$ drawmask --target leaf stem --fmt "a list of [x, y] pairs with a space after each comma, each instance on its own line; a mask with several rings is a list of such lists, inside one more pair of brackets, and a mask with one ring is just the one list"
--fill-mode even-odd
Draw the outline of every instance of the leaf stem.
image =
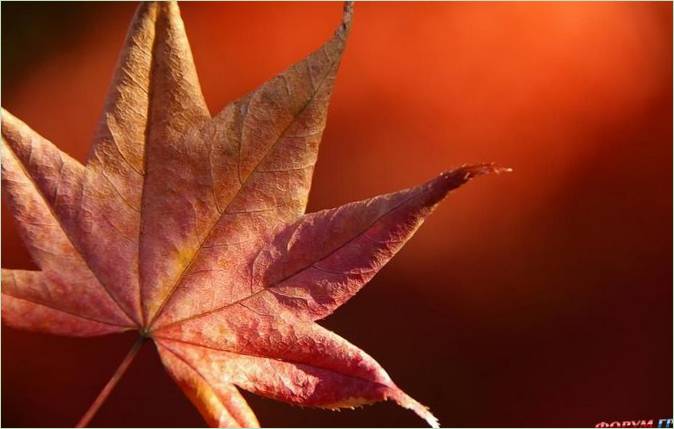
[[145, 336], [140, 336], [133, 345], [112, 376], [77, 424], [75, 428], [82, 428], [86, 427], [110, 394], [114, 388], [126, 371], [146, 340]]

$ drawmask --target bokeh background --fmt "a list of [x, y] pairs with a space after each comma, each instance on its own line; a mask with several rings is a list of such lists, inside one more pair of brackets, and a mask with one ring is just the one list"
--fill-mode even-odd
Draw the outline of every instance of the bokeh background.
[[[356, 6], [353, 30], [337, 82], [309, 204], [312, 211], [413, 185], [464, 162], [491, 161], [514, 168], [514, 174], [478, 180], [452, 194], [399, 254], [361, 293], [323, 323], [376, 357], [400, 386], [433, 410], [445, 426], [592, 426], [602, 421], [672, 417], [672, 3], [363, 3]], [[135, 3], [2, 3], [2, 105], [77, 159], [84, 159], [126, 29], [136, 7]], [[184, 4], [181, 8], [206, 97], [213, 114], [322, 44], [339, 21], [342, 5], [335, 3]], [[7, 426], [67, 426], [76, 423], [133, 343], [133, 334], [81, 340], [18, 332], [2, 327], [2, 425]], [[200, 416], [163, 371], [153, 346], [146, 346], [93, 422], [97, 426], [202, 426]], [[338, 413], [297, 408], [247, 395], [264, 426], [420, 426], [421, 420], [389, 403]], [[4, 267], [34, 268], [3, 205], [2, 251]]]

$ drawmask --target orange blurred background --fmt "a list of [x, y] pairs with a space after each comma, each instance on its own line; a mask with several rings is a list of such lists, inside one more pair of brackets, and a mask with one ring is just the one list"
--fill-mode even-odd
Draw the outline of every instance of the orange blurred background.
[[[310, 212], [416, 184], [450, 167], [469, 162], [492, 161], [514, 168], [514, 174], [480, 179], [451, 195], [399, 254], [359, 295], [323, 323], [375, 357], [403, 389], [431, 408], [444, 426], [590, 426], [605, 421], [672, 417], [672, 3], [359, 3], [333, 98], [310, 199]], [[2, 3], [2, 105], [77, 159], [84, 159], [135, 3], [40, 4]], [[213, 113], [303, 57], [330, 36], [341, 15], [339, 3], [185, 3], [180, 5], [205, 95]], [[18, 332], [2, 327], [2, 423], [6, 426], [69, 426], [78, 420], [131, 346], [134, 334], [82, 340]], [[98, 426], [203, 426], [201, 418], [162, 369], [154, 349], [146, 346], [91, 425]], [[420, 426], [422, 421], [388, 403], [340, 413], [295, 408], [247, 395], [264, 426]], [[34, 268], [3, 205], [2, 230], [3, 267]]]

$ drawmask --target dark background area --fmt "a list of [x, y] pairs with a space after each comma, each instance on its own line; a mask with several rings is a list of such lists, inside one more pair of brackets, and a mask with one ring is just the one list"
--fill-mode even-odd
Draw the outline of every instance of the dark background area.
[[[514, 174], [477, 181], [451, 195], [393, 261], [359, 295], [323, 323], [376, 358], [403, 389], [430, 408], [445, 426], [594, 426], [597, 422], [672, 417], [672, 3], [513, 3], [357, 4], [353, 30], [335, 90], [308, 209], [312, 211], [417, 184], [448, 168], [465, 162], [492, 161], [514, 168]], [[84, 160], [125, 33], [135, 7], [134, 3], [2, 3], [2, 105], [74, 157]], [[334, 3], [241, 4], [185, 3], [181, 7], [204, 91], [213, 114], [320, 45], [339, 20], [341, 5]], [[71, 426], [79, 419], [133, 343], [135, 334], [85, 339], [60, 338], [2, 328], [2, 426]], [[200, 416], [163, 370], [153, 346], [147, 345], [96, 417], [93, 426], [204, 426]], [[246, 394], [264, 426], [420, 426], [423, 422], [407, 411], [388, 403], [340, 413], [296, 408]], [[16, 234], [9, 212], [2, 206], [2, 252], [4, 268], [35, 268]]]

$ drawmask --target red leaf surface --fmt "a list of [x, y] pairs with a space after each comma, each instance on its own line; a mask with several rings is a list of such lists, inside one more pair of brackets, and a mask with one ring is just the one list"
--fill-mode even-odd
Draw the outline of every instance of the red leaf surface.
[[[333, 38], [309, 56], [212, 117], [205, 104], [176, 2], [141, 4], [129, 31], [86, 166], [80, 164], [3, 109], [2, 123], [2, 185], [23, 238], [40, 271], [2, 269], [2, 319], [8, 326], [67, 336], [92, 336], [134, 330], [154, 341], [167, 370], [212, 427], [250, 427], [260, 425], [238, 389], [298, 405], [334, 409], [390, 400], [411, 409], [433, 426], [438, 423], [429, 411], [397, 387], [378, 363], [360, 349], [316, 323], [348, 300], [392, 258], [446, 194], [476, 176], [504, 171], [490, 164], [459, 167], [419, 186], [311, 214], [305, 214], [311, 179], [335, 78], [351, 23], [352, 5], [346, 4], [344, 17]], [[135, 352], [121, 366], [127, 367]]]

